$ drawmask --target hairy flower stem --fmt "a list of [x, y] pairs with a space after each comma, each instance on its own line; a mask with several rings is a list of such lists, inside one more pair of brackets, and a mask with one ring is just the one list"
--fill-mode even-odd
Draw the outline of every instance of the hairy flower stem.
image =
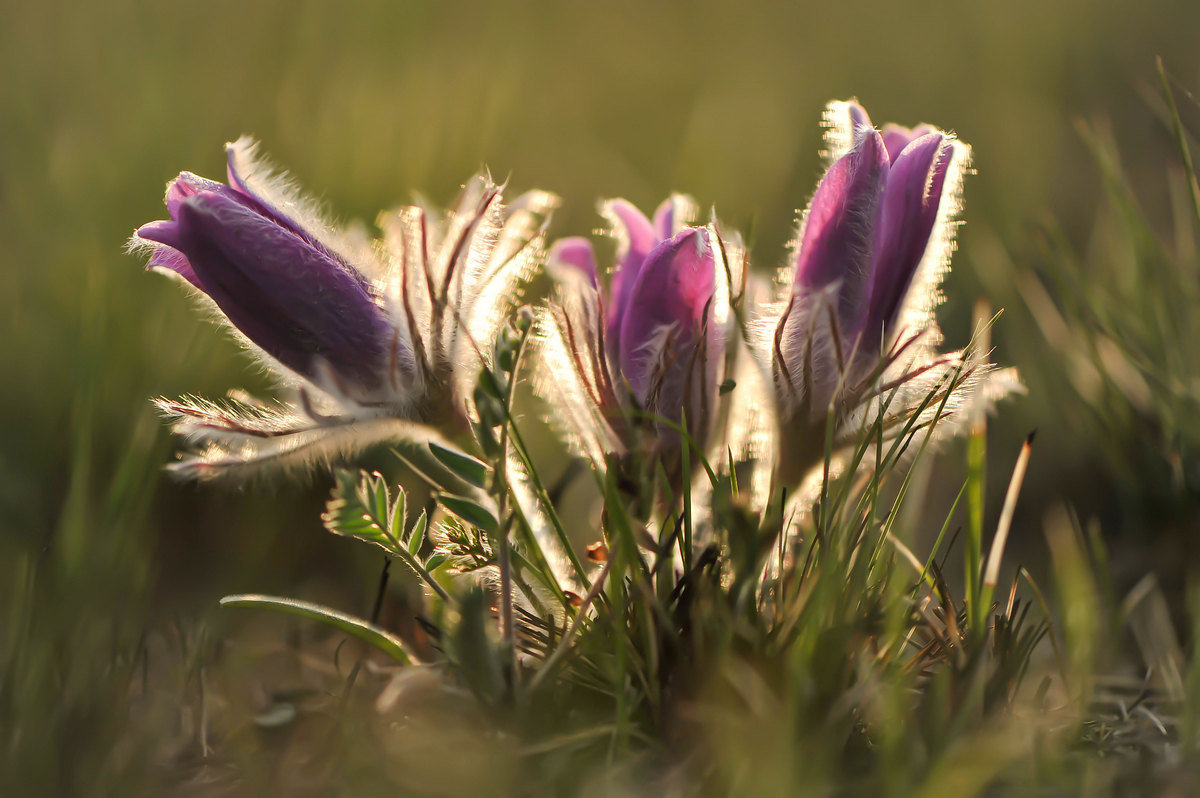
[[438, 596], [446, 605], [454, 605], [454, 600], [447, 591], [416, 557], [411, 554], [406, 548], [397, 542], [394, 542], [394, 555], [400, 559], [420, 577]]
[[544, 484], [535, 468], [527, 446], [511, 414], [507, 414], [505, 419], [506, 425], [509, 429], [511, 443], [516, 454], [525, 468], [536, 496], [542, 505], [561, 544], [576, 576], [584, 586], [590, 586], [591, 582], [580, 560], [575, 552], [569, 536], [563, 527], [551, 501]]
[[780, 425], [778, 432], [781, 454], [776, 463], [771, 495], [775, 495], [782, 489], [793, 491], [798, 488], [808, 474], [824, 461], [826, 446], [826, 423], [827, 419], [823, 417], [809, 424], [799, 425]]
[[502, 641], [505, 651], [505, 662], [509, 678], [510, 690], [514, 692], [519, 678], [515, 640], [511, 563], [511, 555], [508, 537], [511, 525], [511, 515], [509, 520], [499, 532], [499, 563], [501, 590], [501, 627]]
[[504, 399], [505, 422], [501, 425], [500, 440], [500, 454], [494, 486], [500, 518], [505, 519], [499, 535], [499, 561], [501, 592], [501, 628], [510, 680], [510, 689], [515, 694], [519, 673], [516, 648], [513, 609], [511, 558], [509, 535], [514, 515], [507, 513], [507, 502], [509, 490], [507, 475], [509, 432], [516, 378], [519, 371], [528, 337], [528, 329], [524, 329], [518, 341]]
[[[971, 427], [967, 453], [968, 479], [968, 520], [966, 540], [966, 568], [965, 579], [968, 608], [968, 631], [974, 644], [980, 645], [984, 639], [989, 608], [984, 600], [982, 583], [984, 566], [982, 544], [986, 491], [987, 416], [981, 404], [972, 409]], [[987, 320], [991, 313], [984, 302], [975, 307], [975, 325], [980, 351], [990, 351], [990, 324]]]
[[[390, 558], [385, 557], [384, 562], [369, 622], [373, 625], [377, 625], [382, 608], [388, 582], [391, 562]], [[349, 702], [350, 696], [364, 660], [361, 656], [355, 663], [346, 679], [339, 702], [339, 714], [344, 713]]]

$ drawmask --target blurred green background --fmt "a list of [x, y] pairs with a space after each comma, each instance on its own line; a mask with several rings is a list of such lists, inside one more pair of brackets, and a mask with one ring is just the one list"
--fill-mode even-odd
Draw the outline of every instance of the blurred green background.
[[[24, 737], [8, 745], [7, 764], [23, 751], [43, 751], [22, 761], [72, 795], [92, 772], [133, 766], [109, 745], [79, 745], [122, 727], [123, 687], [108, 685], [113, 663], [164, 623], [191, 629], [223, 593], [249, 590], [299, 595], [366, 612], [379, 562], [368, 553], [321, 531], [318, 516], [325, 487], [253, 486], [240, 490], [173, 485], [160, 473], [173, 448], [146, 402], [153, 395], [218, 395], [235, 386], [264, 391], [268, 382], [172, 282], [143, 272], [141, 259], [121, 252], [134, 227], [163, 215], [162, 188], [181, 169], [222, 177], [223, 143], [247, 132], [340, 218], [371, 221], [378, 210], [422, 193], [441, 204], [483, 165], [518, 190], [541, 186], [563, 195], [555, 234], [590, 232], [597, 198], [620, 195], [649, 208], [672, 190], [684, 190], [750, 235], [756, 269], [780, 265], [795, 216], [820, 176], [820, 113], [827, 100], [857, 95], [878, 123], [926, 121], [955, 130], [976, 152], [944, 321], [950, 344], [966, 343], [972, 302], [983, 293], [997, 306], [1021, 301], [998, 264], [1036, 260], [1038, 227], [1051, 217], [1082, 251], [1093, 242], [1101, 179], [1072, 122], [1079, 117], [1109, 126], [1151, 219], [1167, 215], [1166, 168], [1175, 158], [1171, 133], [1154, 111], [1156, 54], [1185, 87], [1200, 88], [1200, 4], [1179, 0], [1013, 0], [1003, 3], [390, 2], [0, 3], [0, 549], [1, 640], [6, 661], [3, 712], [24, 714]], [[1004, 405], [992, 436], [999, 486], [1027, 429], [1040, 427], [1044, 441], [1030, 475], [1030, 507], [1063, 494], [1100, 514], [1110, 533], [1151, 543], [1156, 530], [1112, 498], [1132, 493], [1070, 424], [1074, 410], [1040, 381], [1057, 367], [1029, 331], [1029, 314], [1011, 308], [997, 329], [998, 359], [1021, 367], [1032, 394]]]

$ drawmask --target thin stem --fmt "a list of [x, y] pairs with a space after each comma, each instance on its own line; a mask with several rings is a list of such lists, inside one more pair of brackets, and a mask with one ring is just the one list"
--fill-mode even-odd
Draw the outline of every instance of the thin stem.
[[506, 652], [507, 665], [514, 687], [518, 677], [517, 659], [515, 639], [511, 563], [511, 556], [508, 535], [512, 520], [510, 515], [510, 523], [504, 526], [499, 535], [499, 563], [501, 590], [501, 634], [503, 646]]
[[523, 333], [518, 341], [512, 370], [507, 381], [506, 394], [504, 398], [505, 422], [501, 425], [500, 440], [500, 456], [492, 489], [496, 496], [499, 518], [505, 519], [498, 538], [501, 594], [501, 632], [503, 645], [507, 652], [508, 668], [514, 689], [519, 673], [517, 662], [513, 608], [511, 556], [509, 536], [514, 516], [508, 512], [508, 496], [509, 492], [507, 466], [508, 460], [509, 431], [515, 385], [528, 335]]
[[[391, 559], [385, 557], [383, 566], [370, 618], [370, 622], [372, 626], [378, 625], [378, 619], [382, 609], [382, 605], [386, 592], [386, 588], [389, 578]], [[344, 711], [349, 700], [350, 694], [362, 665], [361, 656], [355, 663], [346, 680], [340, 702], [339, 710]]]
[[591, 584], [567, 534], [551, 503], [544, 485], [534, 468], [525, 443], [514, 420], [510, 414], [506, 419], [513, 449], [524, 466], [536, 495], [546, 510], [547, 517], [579, 581], [586, 586]]
[[416, 558], [402, 545], [396, 543], [390, 552], [406, 563], [446, 604], [453, 604], [453, 599], [446, 590]]

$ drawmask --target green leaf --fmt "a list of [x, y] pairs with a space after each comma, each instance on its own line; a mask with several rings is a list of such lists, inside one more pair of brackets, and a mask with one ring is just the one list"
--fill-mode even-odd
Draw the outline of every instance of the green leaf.
[[418, 576], [446, 602], [452, 600], [445, 590], [429, 573], [433, 566], [427, 567], [420, 562], [418, 554], [426, 533], [428, 521], [423, 510], [406, 547], [402, 542], [406, 520], [406, 494], [399, 486], [393, 500], [383, 477], [377, 472], [370, 473], [360, 472], [358, 483], [354, 472], [338, 471], [337, 483], [322, 519], [327, 529], [335, 534], [359, 539], [379, 546], [408, 565]]
[[397, 496], [393, 499], [383, 476], [377, 472], [368, 473], [339, 470], [336, 476], [337, 482], [322, 518], [324, 525], [330, 532], [342, 536], [356, 538], [378, 546], [396, 555], [404, 528], [406, 499], [403, 489], [397, 487]]
[[498, 528], [498, 521], [492, 513], [481, 505], [472, 500], [459, 496], [441, 494], [438, 498], [439, 503], [446, 509], [463, 520], [488, 533], [495, 533]]
[[363, 478], [360, 489], [366, 492], [366, 498], [371, 509], [372, 521], [382, 529], [391, 532], [390, 494], [382, 476], [379, 472], [373, 472]]
[[414, 557], [418, 556], [425, 539], [428, 523], [428, 518], [426, 513], [423, 509], [415, 523], [407, 544], [408, 550]]
[[426, 562], [425, 566], [430, 573], [435, 570], [449, 559], [449, 554], [441, 549], [433, 553]]
[[397, 486], [397, 494], [392, 504], [391, 511], [388, 517], [388, 530], [393, 541], [399, 542], [403, 538], [406, 527], [406, 495], [403, 489]]
[[289, 598], [255, 594], [238, 594], [224, 597], [220, 601], [221, 606], [242, 607], [269, 609], [301, 617], [334, 627], [368, 644], [403, 664], [412, 664], [414, 660], [408, 653], [402, 639], [364, 620], [317, 604]]
[[461, 451], [443, 446], [431, 441], [427, 444], [434, 457], [453, 474], [469, 484], [482, 488], [486, 486], [491, 469], [487, 464]]

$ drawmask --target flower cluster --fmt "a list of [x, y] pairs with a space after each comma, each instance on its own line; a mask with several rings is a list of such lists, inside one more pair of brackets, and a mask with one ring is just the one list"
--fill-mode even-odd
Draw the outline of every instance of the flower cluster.
[[[379, 438], [414, 435], [456, 437], [476, 418], [471, 399], [498, 330], [535, 265], [544, 261], [558, 288], [538, 318], [538, 389], [559, 429], [598, 469], [626, 458], [660, 469], [677, 488], [689, 478], [684, 469], [714, 451], [743, 453], [737, 430], [773, 428], [771, 463], [775, 485], [794, 486], [815, 465], [826, 445], [827, 420], [833, 417], [839, 442], [867, 417], [898, 425], [906, 413], [952, 413], [986, 375], [987, 367], [935, 350], [941, 339], [932, 312], [949, 258], [969, 149], [951, 135], [928, 126], [875, 128], [858, 103], [831, 103], [826, 115], [831, 162], [801, 220], [790, 260], [771, 299], [749, 304], [744, 247], [714, 223], [696, 226], [690, 200], [672, 195], [649, 219], [625, 199], [609, 200], [600, 209], [616, 242], [615, 266], [603, 277], [592, 243], [584, 238], [561, 238], [545, 253], [541, 239], [555, 197], [535, 191], [504, 207], [500, 188], [484, 176], [470, 181], [452, 210], [439, 218], [423, 207], [404, 208], [381, 216], [382, 239], [374, 243], [338, 231], [317, 216], [290, 186], [256, 162], [250, 141], [230, 144], [227, 185], [182, 172], [167, 188], [168, 219], [139, 227], [133, 244], [151, 249], [149, 267], [177, 275], [215, 306], [236, 334], [291, 386], [295, 401], [268, 405], [244, 399], [159, 401], [159, 405], [197, 450], [175, 466], [187, 475], [207, 476], [336, 453]], [[917, 400], [944, 383], [946, 395], [936, 408], [916, 408]], [[773, 425], [757, 416], [773, 407]], [[754, 407], [754, 424], [741, 417]]]

